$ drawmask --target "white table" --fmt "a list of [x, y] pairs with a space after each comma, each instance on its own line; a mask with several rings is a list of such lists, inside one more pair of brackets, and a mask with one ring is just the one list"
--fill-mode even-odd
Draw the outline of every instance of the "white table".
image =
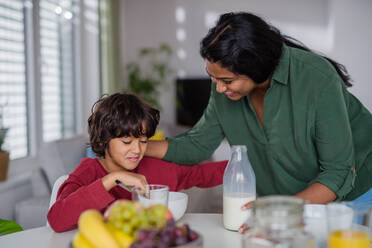
[[[241, 247], [241, 234], [224, 229], [222, 222], [222, 214], [186, 214], [180, 221], [183, 223], [188, 223], [192, 229], [202, 234], [203, 238], [203, 247], [206, 248], [219, 247], [223, 248], [228, 247]], [[74, 230], [62, 233], [56, 233], [49, 227], [44, 227], [36, 228], [0, 237], [0, 248], [21, 248], [25, 247], [30, 248], [67, 248], [77, 230]]]

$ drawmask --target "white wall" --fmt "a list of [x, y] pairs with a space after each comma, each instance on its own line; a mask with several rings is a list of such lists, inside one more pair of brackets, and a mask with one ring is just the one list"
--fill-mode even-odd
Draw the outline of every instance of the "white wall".
[[[163, 42], [170, 44], [173, 48], [176, 43], [176, 39], [174, 33], [176, 26], [174, 19], [174, 6], [173, 1], [165, 0], [148, 1], [138, 0], [133, 1], [121, 1], [121, 26], [124, 31], [121, 36], [122, 49], [123, 53], [122, 55], [123, 75], [126, 76], [125, 70], [125, 66], [128, 62], [136, 60], [137, 56], [137, 52], [140, 48], [148, 46], [156, 46]], [[174, 96], [172, 93], [174, 90], [173, 83], [167, 91], [162, 93], [160, 103], [162, 106], [161, 120], [171, 120], [173, 121], [175, 114], [174, 104], [169, 104], [169, 102], [173, 103]]]
[[[349, 1], [345, 0], [315, 0], [311, 1], [303, 0], [232, 0], [228, 1], [206, 0], [126, 0], [121, 2], [121, 40], [123, 41], [122, 60], [123, 65], [136, 58], [136, 51], [143, 46], [157, 45], [161, 42], [168, 42], [176, 51], [184, 54], [185, 58], [176, 57], [173, 65], [181, 76], [196, 76], [205, 75], [203, 62], [199, 55], [199, 42], [206, 35], [208, 28], [221, 13], [232, 11], [248, 11], [258, 14], [276, 26], [283, 32], [300, 40], [313, 49], [330, 56], [346, 66], [355, 82], [351, 91], [363, 102], [368, 109], [372, 112], [372, 97], [367, 96], [372, 87], [368, 73], [371, 67], [372, 43], [372, 1], [368, 0]], [[163, 121], [175, 123], [174, 86], [162, 95], [163, 110], [161, 117]], [[184, 9], [185, 17], [184, 22], [176, 22], [176, 10]], [[176, 34], [178, 29], [183, 29], [186, 38], [182, 41], [176, 39]]]
[[334, 58], [345, 65], [354, 81], [354, 85], [350, 90], [372, 113], [372, 78], [370, 73], [372, 72], [372, 0], [366, 0], [351, 1], [345, 0], [331, 0], [331, 20], [333, 28], [334, 46], [330, 54]]

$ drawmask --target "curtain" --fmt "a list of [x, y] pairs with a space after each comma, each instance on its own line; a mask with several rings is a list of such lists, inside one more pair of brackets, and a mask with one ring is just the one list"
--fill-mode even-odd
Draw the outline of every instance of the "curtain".
[[100, 18], [100, 70], [101, 92], [103, 94], [111, 94], [120, 91], [124, 89], [122, 78], [120, 60], [120, 0], [100, 0], [99, 12]]

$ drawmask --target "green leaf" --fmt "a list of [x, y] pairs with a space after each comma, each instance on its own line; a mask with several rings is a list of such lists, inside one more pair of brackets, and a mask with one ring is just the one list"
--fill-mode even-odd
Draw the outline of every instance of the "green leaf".
[[2, 150], [2, 146], [4, 142], [8, 129], [9, 128], [0, 128], [0, 151], [4, 151]]
[[128, 75], [127, 80], [127, 91], [134, 93], [151, 105], [160, 109], [159, 98], [159, 86], [165, 85], [162, 89], [166, 89], [167, 84], [167, 80], [173, 72], [168, 63], [173, 52], [170, 46], [165, 43], [161, 43], [158, 47], [144, 47], [138, 51], [138, 60], [134, 62], [129, 63], [126, 67]]
[[12, 233], [18, 232], [23, 230], [21, 226], [15, 222], [6, 220], [0, 219], [0, 236], [3, 236]]
[[151, 54], [155, 52], [153, 48], [142, 48], [141, 50], [140, 48], [139, 55], [141, 56], [145, 56]]
[[169, 56], [171, 56], [173, 52], [170, 46], [164, 43], [160, 44], [159, 50], [160, 52], [164, 52]]

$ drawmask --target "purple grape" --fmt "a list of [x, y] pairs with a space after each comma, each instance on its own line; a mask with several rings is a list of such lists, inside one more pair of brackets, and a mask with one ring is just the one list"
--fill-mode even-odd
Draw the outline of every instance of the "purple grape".
[[183, 237], [184, 235], [184, 230], [182, 228], [178, 227], [177, 227], [175, 228], [174, 228], [173, 232], [176, 237]]
[[174, 227], [175, 225], [175, 221], [172, 217], [171, 219], [167, 220], [166, 225], [167, 229], [169, 227]]
[[197, 233], [191, 230], [190, 231], [189, 237], [191, 241], [193, 241], [197, 239], [199, 237]]
[[148, 239], [153, 240], [158, 236], [159, 232], [157, 229], [152, 229], [154, 230], [149, 231], [148, 235]]
[[140, 244], [140, 248], [150, 248], [154, 247], [154, 241], [150, 239], [149, 239], [142, 241]]
[[138, 243], [137, 242], [133, 242], [130, 246], [130, 248], [139, 248]]
[[166, 243], [162, 242], [159, 242], [156, 247], [159, 248], [165, 248], [169, 247]]
[[149, 235], [149, 231], [142, 229], [138, 231], [137, 234], [137, 240], [141, 241], [147, 239]]
[[170, 245], [172, 240], [172, 238], [171, 233], [167, 232], [166, 232], [162, 234], [161, 239], [162, 241], [168, 245]]
[[185, 224], [184, 227], [185, 232], [185, 236], [186, 236], [188, 240], [191, 240], [190, 236], [191, 230], [190, 232], [190, 228], [188, 224]]

